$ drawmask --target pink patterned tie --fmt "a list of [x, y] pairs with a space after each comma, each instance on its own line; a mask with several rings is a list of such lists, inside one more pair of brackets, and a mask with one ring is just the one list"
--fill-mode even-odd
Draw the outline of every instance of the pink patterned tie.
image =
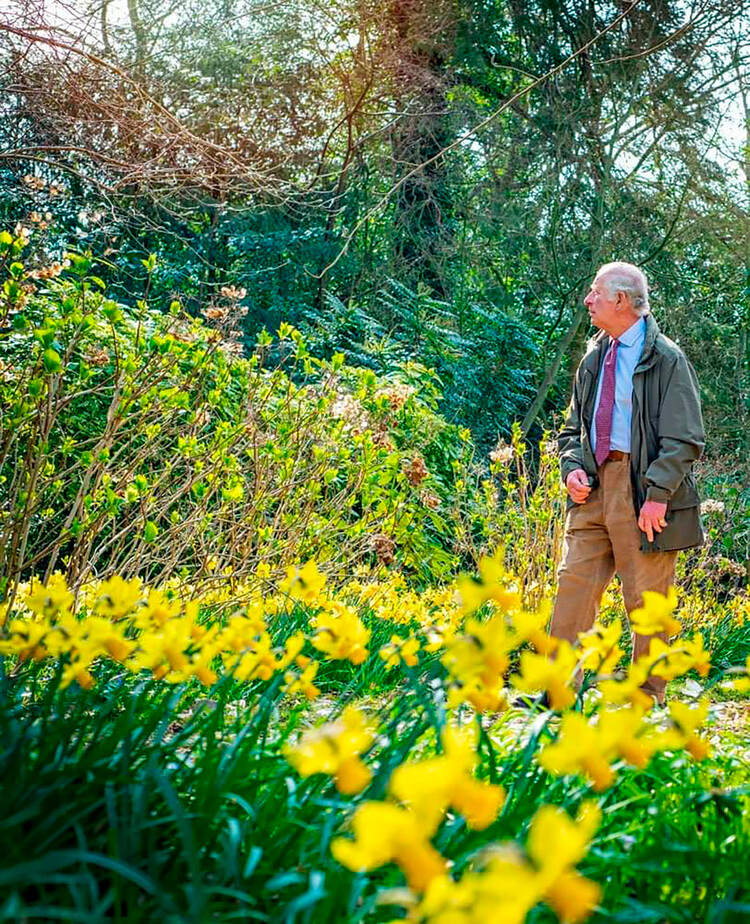
[[595, 416], [596, 434], [595, 460], [600, 467], [609, 455], [612, 421], [615, 399], [615, 382], [617, 351], [620, 344], [619, 340], [613, 339], [605, 360], [602, 386], [599, 403]]

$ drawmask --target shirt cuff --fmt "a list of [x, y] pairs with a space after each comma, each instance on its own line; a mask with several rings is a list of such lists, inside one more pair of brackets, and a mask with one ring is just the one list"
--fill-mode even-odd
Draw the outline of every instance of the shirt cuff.
[[646, 497], [646, 501], [654, 501], [660, 503], [668, 503], [671, 497], [671, 492], [667, 489], [654, 485], [648, 486]]

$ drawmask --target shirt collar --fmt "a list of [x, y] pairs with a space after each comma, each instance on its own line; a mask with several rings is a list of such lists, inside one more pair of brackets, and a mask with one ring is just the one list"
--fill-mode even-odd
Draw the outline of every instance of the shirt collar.
[[632, 324], [618, 339], [621, 346], [628, 347], [635, 346], [638, 342], [642, 342], [645, 337], [645, 331], [646, 325], [644, 317], [640, 317], [637, 321]]

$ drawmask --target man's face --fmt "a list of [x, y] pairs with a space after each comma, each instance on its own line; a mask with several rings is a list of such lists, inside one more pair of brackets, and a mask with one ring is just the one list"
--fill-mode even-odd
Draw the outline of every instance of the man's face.
[[584, 302], [589, 312], [591, 323], [596, 327], [608, 331], [618, 322], [621, 314], [618, 310], [619, 293], [611, 297], [607, 286], [603, 284], [603, 277], [597, 276], [594, 280]]

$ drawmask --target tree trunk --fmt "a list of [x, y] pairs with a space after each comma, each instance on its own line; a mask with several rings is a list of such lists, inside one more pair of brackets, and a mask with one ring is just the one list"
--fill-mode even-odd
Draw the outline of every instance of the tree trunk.
[[147, 34], [141, 18], [138, 4], [138, 0], [128, 0], [128, 13], [136, 44], [135, 71], [139, 76], [143, 75], [144, 66], [147, 54]]

